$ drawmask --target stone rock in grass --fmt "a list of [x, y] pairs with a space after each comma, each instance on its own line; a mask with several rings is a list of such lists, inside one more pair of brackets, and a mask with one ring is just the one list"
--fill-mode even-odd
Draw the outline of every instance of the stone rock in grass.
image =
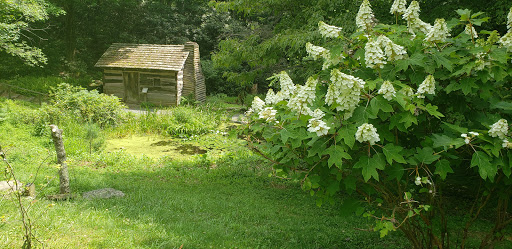
[[84, 199], [92, 200], [93, 199], [106, 199], [116, 197], [124, 197], [125, 195], [123, 192], [112, 188], [103, 188], [105, 189], [100, 189], [87, 192], [83, 193], [82, 195]]
[[12, 181], [0, 181], [0, 192], [5, 191], [13, 190], [15, 191], [23, 188], [21, 182], [17, 181], [17, 188], [14, 180], [10, 180]]

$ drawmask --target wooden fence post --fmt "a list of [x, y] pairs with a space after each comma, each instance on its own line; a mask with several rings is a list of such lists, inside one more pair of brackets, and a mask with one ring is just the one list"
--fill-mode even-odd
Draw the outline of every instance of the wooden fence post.
[[69, 194], [70, 192], [69, 175], [67, 166], [66, 161], [66, 155], [62, 138], [62, 130], [55, 125], [50, 125], [52, 137], [55, 147], [57, 155], [57, 162], [60, 166], [59, 170], [60, 186], [60, 194]]

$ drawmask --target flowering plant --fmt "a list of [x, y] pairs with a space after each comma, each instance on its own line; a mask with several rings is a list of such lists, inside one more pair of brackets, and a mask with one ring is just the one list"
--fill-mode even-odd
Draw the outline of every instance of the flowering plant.
[[[502, 231], [512, 223], [512, 218], [508, 211], [512, 182], [512, 145], [507, 120], [511, 120], [512, 104], [511, 88], [512, 72], [509, 68], [512, 46], [512, 13], [507, 21], [509, 32], [500, 38], [497, 31], [478, 33], [477, 27], [487, 18], [479, 18], [482, 13], [473, 14], [468, 10], [457, 10], [461, 18], [448, 21], [437, 19], [433, 25], [420, 20], [420, 4], [413, 0], [406, 9], [404, 0], [395, 0], [389, 13], [402, 16], [405, 25], [376, 24], [369, 0], [364, 0], [358, 13], [356, 23], [359, 30], [350, 36], [343, 36], [341, 28], [320, 22], [319, 29], [322, 35], [335, 45], [329, 48], [309, 43], [305, 47], [311, 59], [325, 61], [319, 73], [310, 77], [305, 85], [295, 84], [286, 71], [271, 77], [278, 93], [270, 89], [264, 102], [256, 97], [249, 113], [250, 121], [245, 131], [250, 145], [259, 153], [274, 163], [275, 176], [299, 179], [304, 189], [317, 197], [317, 203], [333, 202], [339, 192], [356, 193], [361, 197], [344, 199], [343, 210], [355, 212], [376, 220], [374, 230], [385, 236], [389, 231], [402, 230], [414, 248], [443, 248], [458, 242], [463, 248], [467, 241], [469, 228], [492, 200], [497, 204], [495, 225], [481, 241], [480, 247], [487, 247], [503, 238]], [[471, 189], [474, 203], [468, 214], [463, 234], [450, 234], [445, 202], [454, 185]], [[464, 182], [459, 179], [471, 179], [479, 184]]]

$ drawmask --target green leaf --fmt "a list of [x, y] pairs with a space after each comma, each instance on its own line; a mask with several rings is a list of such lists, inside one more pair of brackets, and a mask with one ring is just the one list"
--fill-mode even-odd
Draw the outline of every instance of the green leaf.
[[343, 126], [338, 132], [338, 137], [342, 139], [346, 145], [350, 147], [352, 149], [355, 143], [355, 134], [357, 130], [358, 129], [354, 126]]
[[495, 109], [499, 109], [507, 111], [512, 111], [512, 103], [508, 102], [502, 101], [500, 102], [496, 102], [498, 103], [491, 104], [490, 108]]
[[443, 122], [443, 125], [441, 126], [445, 126], [443, 128], [445, 131], [447, 128], [453, 131], [455, 131], [461, 134], [464, 133], [468, 133], [468, 129], [466, 128], [451, 124], [447, 123], [448, 122]]
[[457, 8], [456, 13], [460, 15], [460, 21], [469, 21], [470, 16], [471, 12], [470, 10], [466, 9], [462, 10], [464, 9], [458, 9]]
[[409, 59], [410, 66], [411, 65], [417, 65], [423, 67], [425, 66], [425, 62], [423, 61], [425, 57], [426, 56], [422, 53], [421, 53], [417, 52], [419, 53], [414, 53]]
[[359, 161], [354, 165], [354, 168], [361, 168], [363, 177], [366, 182], [372, 178], [372, 176], [375, 180], [379, 181], [379, 175], [377, 169], [383, 170], [385, 167], [385, 161], [382, 155], [382, 154], [379, 153], [370, 158], [366, 156], [361, 157]]
[[440, 175], [442, 180], [445, 180], [448, 173], [454, 173], [453, 169], [450, 167], [450, 163], [448, 160], [444, 159], [439, 161], [435, 164], [436, 169], [434, 173]]
[[350, 155], [346, 153], [342, 146], [338, 146], [334, 145], [325, 150], [322, 155], [329, 155], [328, 164], [329, 169], [333, 164], [334, 164], [337, 168], [342, 169], [342, 162], [343, 158], [348, 159], [352, 159]]
[[374, 98], [376, 100], [374, 104], [378, 105], [378, 108], [384, 112], [389, 113], [394, 111], [393, 107], [389, 103], [389, 101], [388, 101], [381, 96], [380, 95]]
[[414, 115], [409, 112], [405, 112], [405, 113], [398, 114], [398, 115], [400, 118], [399, 122], [404, 124], [405, 128], [409, 128], [413, 123], [417, 125], [418, 123], [417, 119]]
[[315, 142], [308, 151], [308, 157], [310, 157], [314, 156], [318, 154], [318, 155], [322, 155], [322, 152], [325, 151], [326, 148], [325, 141], [321, 140], [319, 140]]
[[292, 135], [292, 134], [286, 129], [282, 129], [280, 132], [281, 140], [282, 140], [285, 145], [287, 141]]
[[460, 76], [464, 74], [470, 75], [471, 70], [472, 70], [475, 65], [475, 62], [471, 62], [464, 64], [464, 66], [460, 69], [452, 74], [452, 75], [456, 77]]
[[408, 60], [403, 59], [405, 60], [400, 60], [396, 61], [395, 66], [396, 64], [395, 69], [395, 71], [398, 72], [407, 70], [409, 66], [409, 64]]
[[465, 96], [471, 93], [473, 88], [478, 88], [477, 84], [475, 82], [475, 78], [465, 77], [467, 78], [464, 78], [460, 81], [461, 85], [461, 89]]
[[436, 106], [434, 106], [429, 103], [429, 105], [428, 103], [426, 107], [425, 105], [425, 110], [431, 115], [439, 119], [444, 116], [443, 114], [437, 111], [438, 107]]
[[391, 165], [386, 167], [384, 171], [389, 177], [388, 180], [397, 179], [397, 180], [401, 180], [405, 172], [405, 170], [403, 166], [399, 164], [393, 164]]
[[438, 54], [438, 53], [434, 53], [436, 54], [433, 54], [433, 58], [435, 61], [438, 67], [443, 66], [448, 70], [451, 72], [453, 71], [453, 64], [450, 60], [445, 57]]
[[292, 139], [291, 142], [292, 149], [294, 149], [300, 147], [302, 144], [302, 139], [298, 138], [300, 139]]
[[493, 48], [489, 54], [489, 55], [491, 58], [504, 64], [507, 64], [508, 58], [507, 53], [507, 49], [505, 48], [495, 48], [494, 50]]
[[460, 83], [459, 83], [455, 81], [451, 81], [451, 83], [444, 89], [446, 93], [450, 93], [454, 91], [460, 90], [461, 88], [461, 87]]
[[387, 100], [385, 100], [382, 96], [378, 96], [373, 98], [372, 99], [370, 102], [370, 111], [373, 115], [377, 116], [380, 110], [387, 113], [392, 112], [394, 111], [392, 106], [391, 106]]
[[484, 152], [480, 151], [478, 151], [473, 154], [471, 162], [471, 167], [477, 166], [478, 167], [480, 176], [485, 180], [485, 179], [489, 178], [489, 180], [493, 181], [495, 176], [497, 173], [497, 167], [491, 164], [489, 156]]
[[465, 145], [464, 139], [460, 138], [453, 138], [446, 135], [442, 135], [434, 134], [432, 136], [433, 143], [433, 147], [435, 148], [442, 147], [446, 150], [448, 148], [452, 146], [456, 147], [454, 148], [456, 149], [464, 145]]
[[492, 68], [492, 73], [494, 76], [494, 80], [499, 81], [503, 80], [509, 74], [501, 67], [496, 66]]
[[386, 144], [382, 149], [384, 154], [386, 158], [386, 161], [390, 164], [392, 164], [392, 160], [393, 161], [400, 163], [407, 163], [401, 154], [402, 153], [404, 149], [400, 146], [395, 146], [394, 144], [388, 143], [390, 144]]
[[415, 154], [415, 158], [421, 163], [426, 164], [430, 164], [440, 158], [440, 155], [434, 155], [434, 153], [433, 149], [429, 147], [427, 147], [420, 149], [421, 148], [416, 148], [417, 154]]

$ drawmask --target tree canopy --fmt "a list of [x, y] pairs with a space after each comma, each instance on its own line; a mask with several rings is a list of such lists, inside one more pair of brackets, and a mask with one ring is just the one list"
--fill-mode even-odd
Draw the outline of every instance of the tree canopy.
[[47, 60], [41, 49], [33, 45], [43, 38], [40, 35], [41, 28], [36, 27], [36, 24], [48, 20], [51, 15], [58, 15], [63, 13], [59, 9], [48, 3], [43, 0], [36, 0], [16, 1], [2, 0], [0, 3], [0, 50], [13, 56], [20, 57], [27, 65], [40, 65], [45, 64]]
[[[209, 93], [223, 93], [234, 95], [248, 91], [254, 84], [258, 84], [261, 92], [266, 90], [268, 83], [267, 78], [286, 68], [294, 79], [305, 82], [306, 76], [323, 65], [307, 57], [304, 48], [307, 42], [325, 42], [316, 29], [319, 21], [342, 27], [345, 34], [353, 32], [355, 25], [354, 19], [361, 1], [305, 0], [217, 0], [213, 1], [191, 0], [92, 0], [88, 1], [72, 0], [28, 0], [24, 1], [0, 0], [0, 72], [4, 78], [30, 74], [41, 75], [54, 75], [61, 72], [67, 72], [75, 76], [91, 75], [95, 78], [101, 77], [93, 66], [107, 48], [113, 43], [137, 43], [176, 44], [195, 40], [200, 46], [204, 73]], [[482, 28], [491, 31], [495, 29], [503, 33], [509, 4], [506, 0], [499, 0], [484, 4], [473, 0], [420, 0], [421, 16], [426, 22], [433, 23], [437, 14], [451, 18], [459, 6], [477, 11], [483, 11], [490, 19]], [[389, 0], [371, 0], [377, 17], [390, 19], [381, 22], [394, 22], [392, 15], [386, 15], [389, 10]], [[45, 68], [32, 68], [35, 64]]]

